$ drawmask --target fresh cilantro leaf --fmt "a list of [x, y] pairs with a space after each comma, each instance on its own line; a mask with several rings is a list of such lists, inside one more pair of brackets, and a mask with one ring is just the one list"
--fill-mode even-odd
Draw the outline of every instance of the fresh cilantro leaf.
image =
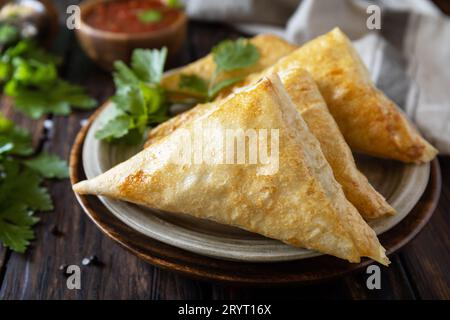
[[243, 38], [241, 38], [235, 41], [229, 40], [223, 41], [212, 49], [213, 58], [216, 65], [216, 73], [230, 71], [243, 68], [248, 67], [252, 65], [257, 62], [260, 57], [260, 54], [257, 48], [247, 40]]
[[67, 164], [54, 155], [42, 154], [27, 160], [23, 160], [15, 155], [27, 155], [32, 153], [31, 144], [31, 138], [27, 131], [15, 125], [12, 121], [7, 119], [0, 113], [0, 242], [5, 246], [17, 252], [24, 252], [32, 239], [34, 239], [34, 234], [32, 227], [39, 219], [33, 216], [35, 210], [46, 211], [54, 208], [49, 194], [46, 188], [42, 186], [43, 178], [63, 178], [68, 176]]
[[[30, 243], [30, 241], [34, 239], [34, 233], [31, 227], [27, 225], [14, 224], [10, 222], [6, 219], [2, 217], [2, 214], [0, 214], [0, 242], [6, 247], [10, 248], [10, 249], [23, 254]], [[12, 212], [12, 214], [16, 215], [21, 215], [23, 216], [28, 214], [28, 211], [26, 209], [21, 211]]]
[[10, 200], [16, 202], [24, 202], [27, 206], [33, 210], [48, 211], [53, 209], [53, 205], [49, 194], [46, 188], [41, 187], [42, 179], [38, 174], [30, 170], [24, 169], [17, 178], [16, 187], [16, 191], [15, 195], [10, 195]]
[[203, 79], [198, 76], [194, 75], [191, 75], [181, 74], [179, 82], [179, 88], [182, 89], [186, 89], [193, 93], [202, 97], [207, 97], [208, 95], [208, 83]]
[[179, 0], [167, 0], [166, 3], [168, 7], [175, 8], [181, 8], [183, 5], [181, 1]]
[[40, 186], [42, 182], [42, 177], [37, 172], [22, 166], [17, 160], [8, 160], [2, 161], [3, 173], [3, 178], [0, 184], [0, 203], [22, 203], [32, 210], [40, 210], [45, 211], [53, 209], [51, 199], [46, 189]]
[[42, 116], [48, 113], [52, 113], [58, 115], [68, 115], [70, 112], [70, 104], [64, 101], [53, 101], [50, 95], [48, 96], [44, 96], [39, 92], [37, 92], [25, 89], [21, 89], [19, 94], [15, 97], [15, 107], [20, 111], [29, 117], [33, 119], [38, 119]]
[[60, 58], [50, 53], [39, 47], [38, 47], [37, 43], [30, 39], [26, 39], [20, 41], [13, 46], [9, 47], [2, 56], [2, 60], [11, 62], [14, 58], [19, 57], [26, 59], [35, 60], [44, 63], [53, 64], [57, 65], [61, 62]]
[[220, 92], [220, 91], [229, 86], [242, 80], [242, 78], [235, 78], [225, 79], [215, 83], [209, 87], [207, 82], [201, 78], [195, 75], [183, 75], [183, 73], [180, 77], [179, 88], [189, 90], [192, 95], [197, 95], [208, 101], [213, 100]]
[[114, 83], [115, 83], [117, 89], [123, 88], [121, 87], [135, 86], [139, 84], [139, 79], [136, 75], [124, 62], [120, 61], [117, 61], [114, 63], [115, 71], [113, 74]]
[[167, 119], [167, 103], [165, 93], [159, 83], [161, 79], [167, 52], [166, 47], [159, 50], [150, 50], [136, 49], [132, 55], [131, 68], [121, 61], [115, 63], [114, 81], [116, 86], [116, 92], [112, 99], [114, 106], [106, 116], [102, 126], [95, 134], [96, 138], [102, 140], [123, 142], [129, 144], [134, 144], [140, 141], [147, 127], [151, 125], [159, 123]]
[[26, 156], [31, 154], [33, 150], [31, 142], [31, 137], [27, 130], [16, 126], [14, 124], [12, 121], [6, 118], [0, 113], [0, 154], [4, 153], [8, 153], [16, 155]]
[[209, 89], [208, 94], [209, 99], [212, 100], [224, 89], [242, 80], [243, 79], [239, 77], [237, 78], [231, 78], [222, 80], [216, 83]]
[[11, 65], [9, 63], [2, 61], [0, 61], [0, 81], [1, 83], [5, 82], [11, 77], [12, 69]]
[[12, 62], [14, 69], [12, 79], [17, 81], [23, 85], [40, 86], [53, 83], [58, 78], [57, 72], [56, 65], [52, 64], [43, 63], [36, 60], [26, 60], [22, 58], [14, 58]]
[[21, 85], [19, 82], [12, 80], [5, 86], [4, 90], [7, 95], [14, 98], [16, 108], [33, 119], [37, 119], [46, 114], [51, 113], [58, 115], [69, 115], [72, 106], [82, 109], [89, 109], [96, 106], [96, 101], [85, 94], [83, 89], [79, 86], [73, 85], [62, 80], [61, 79], [44, 90], [34, 89], [36, 88]]
[[40, 220], [36, 217], [34, 217], [28, 212], [26, 204], [16, 203], [11, 206], [7, 207], [1, 209], [1, 219], [5, 220], [11, 223], [26, 226], [32, 226]]
[[151, 9], [152, 10], [147, 10], [138, 12], [138, 15], [137, 15], [140, 22], [147, 23], [153, 23], [161, 21], [163, 19], [163, 15], [160, 11]]
[[6, 95], [14, 99], [14, 104], [16, 108], [31, 118], [36, 119], [46, 114], [66, 115], [70, 113], [72, 107], [84, 109], [89, 109], [96, 106], [96, 101], [88, 96], [83, 89], [79, 86], [71, 84], [59, 78], [57, 70], [57, 66], [59, 59], [38, 47], [34, 41], [28, 40], [22, 40], [6, 49], [0, 57], [0, 81], [4, 82], [3, 90]]
[[260, 57], [260, 54], [257, 48], [246, 39], [241, 38], [235, 41], [229, 40], [223, 41], [213, 48], [212, 53], [216, 67], [210, 79], [209, 80], [205, 80], [195, 75], [181, 75], [178, 85], [179, 89], [186, 89], [194, 96], [198, 96], [204, 101], [211, 101], [224, 89], [229, 86], [242, 80], [241, 78], [225, 78], [218, 81], [220, 75], [226, 72], [248, 67], [256, 63]]
[[164, 47], [160, 50], [138, 49], [134, 50], [131, 61], [131, 65], [134, 72], [139, 78], [142, 81], [156, 84], [160, 83], [164, 68], [164, 66], [167, 56], [167, 49], [168, 48]]
[[120, 109], [132, 115], [146, 114], [146, 108], [144, 98], [141, 91], [140, 87], [130, 87], [125, 90], [121, 91], [121, 93], [114, 97], [113, 100]]
[[42, 153], [34, 158], [23, 162], [26, 166], [35, 171], [39, 173], [42, 177], [47, 178], [57, 178], [61, 179], [63, 178], [67, 178], [69, 175], [68, 169], [66, 161], [62, 160], [57, 156], [53, 154]]
[[72, 84], [63, 80], [59, 80], [57, 83], [53, 84], [53, 90], [51, 96], [55, 101], [64, 102], [76, 108], [80, 109], [84, 109], [88, 110], [93, 108], [97, 105], [97, 101], [86, 94], [84, 89], [80, 86]]
[[139, 130], [136, 128], [132, 128], [134, 129], [129, 129], [127, 134], [121, 138], [117, 140], [116, 140], [112, 142], [128, 145], [135, 145], [141, 143], [143, 138], [143, 133]]
[[110, 141], [114, 139], [118, 139], [124, 137], [129, 131], [130, 125], [132, 122], [129, 116], [125, 114], [119, 115], [106, 123], [102, 128], [95, 132], [95, 136], [97, 139]]
[[9, 24], [4, 24], [0, 26], [0, 44], [8, 44], [14, 42], [18, 40], [20, 36], [20, 33], [17, 27], [14, 26]]
[[164, 90], [158, 86], [149, 86], [142, 83], [140, 89], [141, 89], [141, 93], [143, 97], [147, 112], [147, 114], [152, 114], [156, 113], [160, 110], [166, 110], [160, 107], [164, 106], [166, 102]]

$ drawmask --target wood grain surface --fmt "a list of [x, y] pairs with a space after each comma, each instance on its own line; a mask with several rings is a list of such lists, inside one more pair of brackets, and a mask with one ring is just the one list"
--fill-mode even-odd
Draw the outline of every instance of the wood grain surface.
[[[306, 298], [343, 299], [450, 299], [450, 197], [450, 157], [440, 157], [443, 186], [438, 206], [431, 220], [419, 235], [396, 255], [391, 257], [392, 263], [390, 267], [382, 270], [382, 290], [368, 290], [365, 285], [367, 275], [362, 272], [320, 284], [299, 287], [281, 288], [246, 288], [193, 280], [169, 271], [151, 266], [119, 246], [101, 232], [82, 211], [75, 198], [68, 180], [48, 183], [55, 203], [55, 211], [48, 213], [40, 213], [41, 221], [36, 228], [36, 240], [26, 254], [17, 254], [0, 247], [0, 299], [213, 299], [286, 298], [297, 299]], [[79, 49], [72, 33], [62, 28], [54, 46], [55, 51], [66, 59], [61, 71], [66, 78], [83, 85], [100, 103], [113, 93], [112, 77], [92, 64]], [[80, 121], [88, 117], [91, 113], [77, 111], [66, 117], [48, 117], [53, 123], [53, 128], [45, 129], [42, 121], [31, 121], [13, 111], [7, 99], [1, 98], [0, 110], [33, 132], [34, 141], [37, 148], [57, 153], [68, 160], [70, 148], [77, 133], [81, 129]], [[188, 41], [179, 55], [166, 67], [169, 68], [184, 64], [206, 54], [214, 44], [225, 38], [235, 38], [242, 35], [225, 25], [197, 23], [189, 24]], [[69, 290], [66, 286], [66, 279], [59, 267], [70, 264], [81, 264], [83, 257], [96, 255], [101, 263], [97, 265], [82, 266], [82, 290]], [[57, 4], [63, 21], [66, 6], [78, 1], [58, 0]]]

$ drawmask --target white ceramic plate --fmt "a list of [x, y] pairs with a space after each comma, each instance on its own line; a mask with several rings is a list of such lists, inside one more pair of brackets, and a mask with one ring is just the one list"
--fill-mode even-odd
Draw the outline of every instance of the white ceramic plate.
[[[321, 255], [317, 252], [298, 248], [239, 229], [192, 217], [186, 215], [169, 213], [145, 208], [125, 202], [111, 199], [104, 197], [99, 197], [105, 206], [119, 219], [132, 228], [152, 238], [176, 247], [207, 256], [229, 260], [260, 262], [273, 262], [307, 258]], [[388, 201], [399, 213], [395, 216], [377, 219], [369, 223], [378, 235], [385, 232], [395, 226], [410, 212], [421, 196], [425, 189], [428, 182], [430, 171], [430, 164], [416, 165], [406, 165], [398, 162], [361, 156], [357, 156], [356, 160], [360, 169], [368, 178], [374, 187], [385, 196]], [[82, 153], [84, 170], [88, 179], [92, 178], [104, 172], [113, 166], [129, 158], [141, 150], [141, 146], [129, 147], [105, 143], [95, 139], [94, 135], [112, 108], [109, 104], [94, 121], [89, 129], [84, 144]]]

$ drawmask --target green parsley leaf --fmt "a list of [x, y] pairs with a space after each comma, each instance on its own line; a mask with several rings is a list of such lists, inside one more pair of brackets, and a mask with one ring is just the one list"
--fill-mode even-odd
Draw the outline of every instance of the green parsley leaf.
[[34, 158], [23, 160], [15, 155], [28, 155], [32, 153], [31, 138], [27, 131], [17, 126], [10, 120], [6, 118], [0, 113], [0, 241], [5, 246], [17, 252], [24, 252], [32, 239], [34, 239], [34, 234], [32, 227], [39, 219], [33, 216], [35, 210], [45, 211], [53, 209], [53, 205], [47, 189], [42, 186], [43, 178], [64, 178], [68, 176], [67, 162], [60, 160], [57, 156], [44, 153]]
[[129, 116], [125, 114], [119, 115], [111, 120], [105, 123], [105, 125], [94, 134], [97, 139], [111, 141], [115, 139], [123, 138], [129, 131], [130, 125], [132, 122]]
[[4, 24], [0, 26], [0, 44], [8, 44], [14, 42], [18, 40], [20, 36], [20, 33], [17, 27], [14, 26], [9, 24]]
[[2, 160], [3, 174], [4, 176], [0, 184], [0, 203], [21, 203], [27, 205], [27, 207], [33, 210], [40, 210], [45, 211], [53, 209], [53, 206], [49, 195], [46, 189], [40, 186], [43, 180], [41, 176], [35, 171], [22, 166], [17, 160]]
[[213, 48], [212, 53], [216, 67], [211, 77], [209, 80], [205, 80], [195, 75], [181, 75], [178, 85], [180, 89], [187, 89], [188, 93], [194, 96], [200, 97], [204, 101], [211, 101], [225, 88], [242, 80], [241, 78], [223, 78], [217, 82], [219, 76], [226, 72], [248, 67], [256, 63], [260, 57], [258, 49], [247, 40], [242, 38], [235, 41], [229, 40], [223, 41]]
[[33, 225], [39, 220], [31, 216], [25, 205], [16, 204], [7, 208], [0, 208], [0, 241], [5, 246], [19, 253], [23, 253], [34, 238], [34, 233], [31, 227]]
[[163, 47], [160, 51], [155, 49], [151, 50], [139, 49], [134, 50], [131, 61], [131, 65], [134, 72], [142, 81], [157, 84], [161, 81], [162, 76], [165, 62], [167, 57], [167, 48]]
[[113, 77], [116, 88], [120, 89], [124, 87], [133, 86], [134, 86], [138, 85], [140, 80], [134, 72], [134, 71], [129, 68], [124, 62], [120, 61], [117, 61], [114, 63], [115, 71], [113, 74]]
[[3, 208], [1, 211], [1, 218], [15, 224], [26, 226], [31, 226], [38, 222], [39, 219], [30, 215], [27, 209], [26, 205], [17, 203], [7, 208]]
[[167, 0], [166, 3], [168, 7], [175, 8], [180, 8], [184, 5], [183, 4], [180, 0]]
[[0, 154], [7, 153], [24, 156], [30, 155], [33, 151], [31, 141], [31, 137], [27, 130], [19, 127], [16, 127], [12, 121], [6, 118], [0, 113]]
[[142, 83], [140, 88], [144, 101], [148, 115], [156, 113], [163, 108], [160, 107], [166, 104], [165, 91], [161, 87], [157, 86], [149, 86]]
[[60, 103], [64, 101], [69, 105], [75, 108], [79, 109], [88, 110], [93, 108], [97, 106], [97, 101], [86, 94], [84, 89], [80, 86], [72, 84], [63, 80], [60, 80], [53, 84], [53, 89], [51, 95], [52, 99], [56, 101], [60, 101]]
[[139, 21], [143, 23], [153, 23], [161, 21], [163, 19], [163, 15], [160, 11], [151, 9], [150, 10], [140, 11], [137, 16], [138, 16]]
[[43, 63], [53, 64], [57, 65], [61, 62], [60, 58], [50, 53], [39, 47], [38, 47], [37, 43], [30, 39], [26, 39], [18, 42], [13, 46], [9, 47], [2, 55], [2, 60], [11, 62], [14, 58], [18, 57], [29, 60], [34, 60]]
[[235, 41], [229, 40], [223, 41], [212, 49], [213, 58], [216, 64], [216, 73], [231, 71], [238, 69], [249, 67], [255, 63], [259, 60], [260, 56], [258, 49], [253, 45], [246, 39], [242, 38]]
[[96, 106], [96, 101], [85, 94], [83, 89], [76, 85], [71, 84], [62, 80], [59, 80], [47, 88], [43, 86], [41, 90], [26, 86], [21, 85], [20, 82], [12, 80], [8, 82], [4, 89], [7, 95], [14, 98], [16, 108], [28, 116], [33, 119], [37, 119], [46, 114], [51, 113], [58, 115], [68, 115], [71, 110], [71, 106], [82, 109], [90, 109]]
[[97, 139], [105, 140], [111, 142], [121, 142], [129, 144], [134, 144], [139, 142], [148, 126], [162, 122], [167, 119], [167, 112], [168, 107], [166, 99], [165, 92], [159, 83], [161, 79], [167, 52], [166, 47], [159, 50], [150, 50], [136, 49], [132, 55], [131, 68], [121, 61], [115, 63], [114, 81], [116, 86], [116, 92], [112, 99], [114, 106], [108, 114], [106, 115], [102, 125], [95, 135]]
[[23, 162], [26, 166], [35, 171], [39, 173], [42, 177], [47, 178], [58, 178], [60, 179], [69, 177], [68, 167], [66, 161], [60, 159], [57, 155], [44, 153], [42, 153], [34, 158]]
[[26, 60], [22, 58], [14, 58], [12, 62], [14, 69], [12, 80], [15, 80], [23, 85], [40, 86], [47, 84], [51, 84], [58, 78], [56, 66], [57, 65], [44, 63], [34, 60]]
[[191, 75], [181, 74], [179, 82], [179, 88], [182, 89], [187, 89], [193, 93], [198, 95], [202, 97], [207, 97], [208, 95], [208, 83], [203, 79], [196, 75]]
[[221, 91], [227, 87], [231, 86], [231, 85], [236, 83], [242, 80], [243, 79], [239, 77], [237, 78], [231, 78], [222, 80], [216, 83], [209, 89], [208, 96], [210, 100], [213, 100], [220, 92]]
[[192, 95], [196, 95], [208, 101], [212, 100], [224, 89], [229, 86], [242, 80], [242, 78], [235, 78], [225, 79], [220, 81], [216, 83], [209, 87], [207, 82], [201, 78], [195, 75], [183, 75], [183, 73], [180, 77], [179, 88], [189, 90]]
[[84, 109], [89, 109], [96, 106], [96, 101], [88, 96], [83, 89], [79, 86], [71, 84], [59, 78], [57, 70], [57, 66], [59, 59], [40, 48], [32, 40], [22, 40], [6, 49], [2, 54], [0, 58], [0, 81], [4, 83], [3, 90], [6, 95], [14, 99], [14, 104], [17, 109], [33, 119], [37, 119], [43, 115], [48, 114], [66, 115], [70, 113], [72, 107]]

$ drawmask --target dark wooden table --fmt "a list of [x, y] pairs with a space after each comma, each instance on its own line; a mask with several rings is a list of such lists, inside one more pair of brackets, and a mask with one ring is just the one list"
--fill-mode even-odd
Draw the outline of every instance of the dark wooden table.
[[[192, 280], [168, 271], [159, 269], [143, 262], [105, 236], [86, 216], [76, 201], [68, 180], [48, 184], [56, 206], [54, 212], [38, 214], [42, 219], [36, 228], [36, 239], [26, 254], [17, 254], [0, 246], [0, 299], [223, 299], [256, 298], [395, 299], [450, 299], [450, 157], [440, 157], [443, 185], [442, 194], [434, 216], [418, 237], [405, 247], [402, 251], [391, 257], [391, 267], [382, 269], [382, 290], [370, 290], [366, 288], [366, 274], [362, 272], [319, 285], [287, 288], [239, 288]], [[108, 98], [114, 91], [110, 75], [95, 67], [80, 50], [71, 32], [61, 28], [54, 50], [66, 59], [62, 71], [66, 78], [83, 85], [101, 102]], [[68, 117], [50, 117], [54, 126], [49, 129], [44, 126], [44, 119], [32, 121], [13, 111], [6, 99], [2, 98], [0, 110], [33, 132], [35, 145], [38, 149], [51, 151], [66, 159], [75, 137], [80, 128], [80, 121], [88, 117], [90, 113], [76, 111]], [[211, 47], [222, 39], [240, 36], [238, 32], [224, 25], [191, 23], [189, 27], [189, 40], [177, 58], [168, 68], [184, 64], [208, 53]], [[76, 291], [67, 289], [65, 276], [59, 267], [68, 264], [81, 265], [81, 289]], [[94, 255], [103, 263], [99, 266], [82, 266], [82, 258]], [[63, 14], [67, 4], [77, 2], [57, 0], [57, 4]], [[55, 226], [61, 233], [50, 232]]]

